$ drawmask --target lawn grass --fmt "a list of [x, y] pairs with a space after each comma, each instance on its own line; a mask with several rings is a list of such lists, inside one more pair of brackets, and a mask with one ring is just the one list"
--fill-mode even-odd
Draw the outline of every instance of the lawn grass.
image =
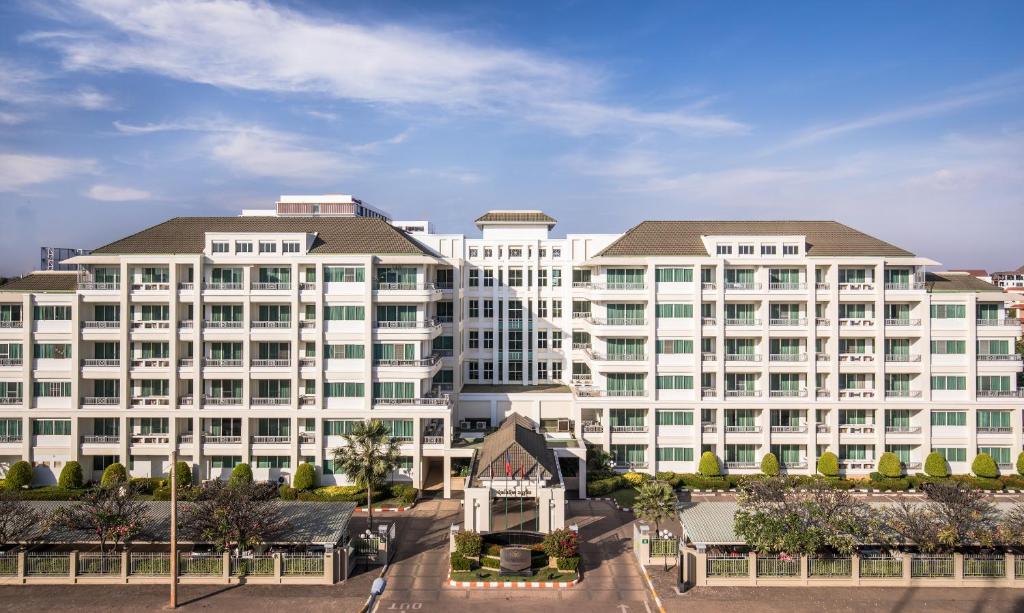
[[545, 568], [537, 570], [532, 577], [500, 576], [498, 569], [480, 568], [472, 571], [451, 571], [451, 579], [457, 581], [488, 581], [511, 582], [570, 582], [576, 580], [577, 574], [571, 571], [563, 571], [553, 568]]
[[634, 506], [634, 502], [638, 493], [636, 489], [632, 488], [622, 488], [612, 492], [610, 495], [620, 507], [627, 508], [631, 508]]

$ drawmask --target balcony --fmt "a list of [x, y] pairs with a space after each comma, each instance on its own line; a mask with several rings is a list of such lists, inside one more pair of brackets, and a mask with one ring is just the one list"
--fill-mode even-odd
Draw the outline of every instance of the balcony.
[[238, 444], [242, 442], [242, 436], [222, 435], [203, 434], [203, 442], [210, 444]]
[[120, 402], [120, 398], [116, 396], [112, 397], [87, 396], [82, 398], [82, 405], [95, 406], [117, 406]]
[[717, 425], [714, 423], [707, 422], [709, 423], [701, 423], [701, 429], [703, 433], [713, 433], [717, 432]]
[[255, 282], [251, 284], [251, 290], [256, 291], [289, 291], [292, 287], [290, 283], [272, 282]]
[[921, 398], [922, 394], [921, 390], [885, 390], [885, 398]]
[[428, 319], [424, 320], [404, 321], [381, 320], [375, 321], [374, 325], [378, 328], [397, 329], [411, 329], [420, 328], [425, 329], [435, 327], [439, 325], [437, 321], [433, 319]]
[[641, 326], [646, 324], [646, 320], [643, 318], [603, 318], [591, 317], [586, 320], [593, 325], [620, 326]]
[[120, 282], [104, 282], [80, 281], [77, 285], [79, 290], [98, 291], [116, 291], [120, 289]]
[[304, 394], [299, 396], [299, 404], [302, 406], [311, 406], [316, 404], [316, 395], [306, 395]]
[[[97, 368], [116, 367], [120, 367], [120, 359], [82, 359], [82, 367], [93, 367]], [[5, 365], [0, 362], [0, 366]]]
[[870, 281], [865, 282], [853, 283], [838, 283], [838, 289], [841, 291], [873, 291], [875, 287], [874, 282]]
[[2, 435], [0, 438], [0, 444], [19, 444], [23, 442], [23, 439], [21, 435]]
[[194, 396], [190, 395], [183, 395], [179, 397], [179, 405], [184, 406], [192, 406], [194, 401]]
[[194, 328], [194, 320], [182, 320], [178, 322], [178, 326], [179, 330], [190, 330]]
[[717, 286], [716, 283], [712, 282], [702, 282], [701, 285], [701, 289], [704, 290], [715, 290]]
[[815, 398], [829, 398], [831, 394], [829, 390], [825, 388], [818, 388], [815, 392]]
[[435, 353], [425, 358], [419, 359], [374, 359], [373, 364], [376, 367], [429, 367], [437, 364], [440, 360], [440, 355]]
[[817, 352], [815, 355], [815, 359], [820, 362], [823, 361], [829, 361], [831, 356], [827, 353], [821, 352]]
[[725, 361], [730, 362], [761, 362], [761, 355], [754, 353], [727, 353], [725, 356]]
[[375, 398], [372, 404], [386, 406], [405, 406], [416, 405], [439, 406], [447, 406], [450, 402], [450, 397], [447, 395], [426, 396], [411, 398]]
[[816, 424], [816, 433], [822, 434], [826, 434], [830, 432], [831, 428], [826, 424]]
[[874, 323], [874, 320], [870, 318], [843, 318], [838, 320], [841, 327], [873, 327]]
[[803, 290], [807, 288], [806, 283], [775, 282], [771, 282], [769, 285], [769, 290], [786, 291]]
[[645, 290], [646, 286], [645, 283], [639, 283], [591, 283], [590, 288], [594, 290], [619, 291], [632, 291]]
[[726, 424], [725, 429], [725, 433], [757, 433], [761, 432], [761, 426], [757, 425], [730, 425]]
[[912, 363], [921, 361], [921, 355], [915, 354], [885, 354], [885, 361], [891, 363]]
[[976, 393], [977, 397], [982, 398], [1024, 398], [1024, 388], [1020, 389], [1014, 390], [978, 390]]
[[648, 431], [648, 427], [645, 425], [635, 425], [631, 426], [623, 425], [613, 425], [609, 428], [612, 433], [644, 433]]
[[146, 396], [142, 397], [133, 397], [130, 403], [134, 406], [168, 406], [170, 403], [170, 398], [166, 396]]
[[202, 359], [203, 366], [212, 368], [225, 367], [242, 367], [242, 359], [231, 359], [209, 358], [208, 357]]
[[727, 461], [725, 462], [726, 468], [733, 469], [752, 469], [758, 467], [757, 463], [753, 462], [739, 461]]
[[428, 291], [440, 291], [434, 283], [397, 283], [375, 282], [372, 289], [379, 291]]
[[171, 365], [169, 359], [161, 358], [147, 358], [143, 359], [131, 359], [131, 368], [167, 368]]
[[[81, 322], [81, 327], [86, 330], [115, 330], [120, 328], [120, 321], [94, 321], [90, 320]], [[8, 322], [0, 322], [0, 324], [5, 323], [10, 323]]]
[[838, 355], [839, 362], [874, 362], [874, 355], [870, 353], [842, 353]]
[[303, 368], [312, 367], [316, 367], [316, 358], [312, 357], [299, 357], [299, 366]]
[[313, 282], [301, 282], [297, 285], [299, 285], [299, 291], [314, 291], [318, 289], [317, 283]]
[[196, 285], [192, 282], [182, 282], [177, 284], [180, 291], [193, 291]]
[[589, 281], [572, 281], [571, 287], [575, 289], [590, 289], [593, 284]]
[[726, 281], [724, 285], [725, 290], [759, 290], [763, 287], [761, 283], [753, 282], [732, 282]]
[[1021, 361], [1022, 356], [1018, 354], [979, 354], [977, 357], [978, 361]]
[[194, 442], [194, 436], [191, 434], [184, 435], [179, 435], [178, 440], [179, 445], [187, 446], [188, 445], [192, 445]]
[[758, 319], [754, 318], [748, 318], [734, 319], [729, 318], [725, 319], [725, 326], [760, 326], [762, 322]]
[[281, 436], [267, 436], [257, 435], [252, 437], [252, 444], [287, 444], [291, 442], [291, 437], [287, 435]]
[[982, 327], [1021, 327], [1021, 322], [1019, 319], [1007, 318], [1001, 319], [976, 319], [976, 325]]
[[181, 358], [178, 362], [179, 368], [189, 368], [194, 367], [195, 363], [194, 358]]
[[846, 470], [872, 470], [875, 466], [875, 459], [840, 459], [840, 468]]
[[772, 425], [770, 431], [773, 433], [802, 433], [807, 431], [807, 425]]
[[703, 387], [701, 390], [701, 398], [714, 398], [717, 394], [716, 388], [710, 387]]
[[875, 393], [874, 389], [852, 389], [848, 388], [839, 390], [839, 398], [875, 398]]
[[921, 427], [917, 426], [886, 425], [885, 432], [889, 434], [915, 434], [921, 432]]
[[208, 396], [204, 395], [202, 400], [204, 405], [215, 406], [238, 406], [242, 405], [242, 398], [238, 397]]
[[885, 327], [917, 327], [921, 325], [922, 321], [921, 319], [916, 318], [914, 319], [885, 319]]
[[769, 326], [774, 327], [798, 327], [807, 325], [807, 318], [778, 318], [769, 320]]
[[603, 424], [597, 421], [585, 421], [582, 425], [582, 433], [603, 433], [604, 429]]
[[2, 320], [0, 323], [0, 329], [19, 329], [23, 327], [23, 321], [12, 321]]
[[725, 397], [730, 398], [736, 398], [740, 397], [745, 398], [760, 397], [762, 391], [758, 390], [725, 389]]
[[802, 398], [807, 396], [807, 389], [802, 389], [798, 390], [769, 390], [769, 398], [796, 398], [798, 397]]
[[717, 354], [713, 352], [702, 352], [701, 357], [703, 361], [715, 361], [717, 358]]
[[169, 443], [170, 439], [168, 433], [152, 433], [150, 434], [133, 434], [131, 437], [131, 443], [134, 445], [165, 445]]
[[251, 359], [251, 367], [256, 368], [266, 368], [289, 367], [291, 362], [289, 358], [285, 358], [281, 359]]
[[317, 321], [312, 319], [308, 320], [303, 319], [299, 321], [299, 329], [315, 329], [317, 325]]
[[1012, 434], [1013, 430], [1012, 427], [984, 426], [978, 426], [976, 429], [977, 433], [992, 434]]
[[839, 424], [839, 434], [875, 434], [875, 424]]
[[0, 367], [15, 367], [23, 365], [23, 358], [0, 358]]
[[300, 444], [312, 444], [316, 442], [317, 438], [314, 432], [299, 432], [299, 440]]
[[250, 404], [253, 406], [283, 406], [288, 405], [292, 402], [290, 397], [252, 397]]
[[204, 329], [239, 329], [243, 328], [243, 321], [218, 321], [204, 320], [203, 325]]
[[701, 326], [713, 326], [717, 325], [717, 320], [713, 317], [701, 317]]
[[170, 321], [164, 320], [150, 320], [146, 321], [131, 321], [131, 328], [134, 330], [162, 330], [170, 328]]
[[589, 385], [592, 381], [592, 374], [578, 373], [574, 373], [571, 377], [571, 383], [574, 385]]
[[202, 290], [229, 291], [241, 291], [244, 285], [240, 282], [202, 282]]
[[769, 354], [769, 362], [805, 362], [807, 358], [807, 353], [797, 353], [793, 354]]
[[588, 349], [586, 352], [591, 359], [599, 361], [622, 362], [634, 362], [645, 361], [648, 357], [644, 354], [611, 353], [603, 354]]
[[255, 329], [287, 329], [292, 327], [292, 321], [251, 321], [251, 327]]
[[801, 469], [807, 468], [808, 464], [806, 460], [802, 460], [793, 462], [780, 461], [780, 468], [788, 470]]
[[579, 397], [647, 397], [647, 391], [642, 389], [640, 390], [610, 390], [581, 385], [574, 388], [575, 393]]
[[444, 444], [445, 438], [444, 436], [433, 436], [424, 435], [422, 438], [422, 444], [427, 445], [439, 445]]
[[815, 317], [815, 325], [821, 327], [830, 326], [830, 319], [823, 317]]
[[823, 290], [828, 290], [830, 287], [829, 283], [825, 282], [816, 282], [815, 285], [815, 289], [825, 291]]
[[88, 435], [86, 436], [82, 436], [82, 444], [120, 444], [120, 437], [117, 435]]
[[592, 311], [573, 311], [572, 314], [572, 319], [586, 319], [592, 316]]
[[143, 283], [133, 283], [131, 286], [132, 291], [170, 291], [170, 284], [166, 282], [145, 282]]
[[614, 468], [637, 469], [646, 469], [648, 466], [648, 462], [644, 461], [638, 461], [614, 460]]

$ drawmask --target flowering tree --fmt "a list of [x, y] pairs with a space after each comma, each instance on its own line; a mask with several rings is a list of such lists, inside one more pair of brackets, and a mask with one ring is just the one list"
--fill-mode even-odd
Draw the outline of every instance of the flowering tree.
[[284, 528], [284, 522], [276, 505], [273, 501], [276, 496], [275, 485], [267, 483], [238, 483], [231, 485], [219, 480], [214, 480], [203, 485], [196, 494], [194, 502], [183, 510], [181, 524], [184, 532], [194, 540], [215, 543], [222, 551], [237, 547], [240, 552], [264, 542], [279, 533]]
[[139, 499], [134, 488], [126, 482], [119, 482], [93, 488], [81, 496], [78, 502], [58, 508], [49, 518], [49, 525], [54, 527], [58, 526], [70, 529], [87, 531], [95, 535], [99, 542], [101, 554], [105, 551], [107, 542], [111, 543], [115, 550], [120, 546], [128, 543], [142, 531], [142, 522], [146, 512], [145, 503]]
[[550, 557], [561, 558], [569, 558], [577, 556], [578, 541], [577, 534], [570, 530], [563, 528], [554, 530], [545, 536], [542, 544], [545, 554]]
[[998, 531], [998, 513], [984, 492], [959, 482], [936, 482], [925, 486], [927, 501], [923, 503], [901, 503], [885, 509], [883, 525], [891, 532], [890, 538], [898, 544], [911, 543], [924, 552], [944, 551], [975, 545], [991, 546], [996, 540]]
[[34, 510], [19, 499], [18, 491], [12, 490], [0, 489], [0, 545], [12, 544], [26, 541], [33, 534], [34, 530], [40, 519]]

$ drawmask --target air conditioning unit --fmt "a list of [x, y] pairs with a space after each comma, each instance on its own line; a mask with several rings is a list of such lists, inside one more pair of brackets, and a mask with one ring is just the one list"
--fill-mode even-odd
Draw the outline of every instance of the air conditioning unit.
[[472, 429], [472, 425], [470, 421], [460, 421], [459, 427], [463, 430], [470, 430]]
[[488, 426], [488, 422], [486, 421], [476, 421], [475, 423], [476, 429], [481, 430], [486, 430]]
[[570, 421], [569, 419], [559, 419], [557, 423], [557, 432], [569, 432], [571, 428]]

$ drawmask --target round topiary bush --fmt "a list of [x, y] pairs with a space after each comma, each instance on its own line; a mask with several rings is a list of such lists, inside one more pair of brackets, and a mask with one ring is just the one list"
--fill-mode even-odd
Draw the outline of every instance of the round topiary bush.
[[1016, 463], [1016, 469], [1018, 474], [1024, 476], [1024, 450], [1018, 456]]
[[5, 477], [5, 485], [6, 489], [22, 489], [30, 485], [33, 477], [33, 467], [26, 461], [17, 461], [8, 470]]
[[780, 464], [775, 454], [769, 452], [761, 459], [760, 468], [762, 473], [768, 476], [774, 477], [779, 475], [780, 471]]
[[192, 469], [188, 462], [182, 461], [177, 461], [175, 465], [175, 471], [176, 485], [178, 489], [189, 487], [192, 483]]
[[716, 455], [710, 451], [706, 451], [701, 456], [698, 467], [699, 474], [705, 477], [717, 477], [721, 475], [721, 470], [719, 461]]
[[902, 463], [898, 456], [891, 452], [885, 452], [879, 457], [878, 468], [878, 472], [882, 477], [890, 479], [896, 479], [901, 477], [903, 473]]
[[254, 479], [251, 467], [246, 463], [239, 463], [233, 468], [228, 481], [229, 485], [233, 486], [237, 485], [252, 484]]
[[298, 490], [310, 490], [314, 488], [316, 484], [316, 472], [314, 466], [308, 463], [302, 463], [297, 467], [292, 486]]
[[80, 463], [76, 461], [69, 461], [63, 467], [58, 479], [58, 486], [65, 489], [73, 489], [82, 487], [84, 481], [82, 468]]
[[924, 469], [926, 474], [932, 477], [945, 478], [949, 476], [948, 464], [944, 456], [937, 452], [931, 452], [926, 458]]
[[818, 472], [826, 477], [834, 478], [839, 476], [839, 461], [837, 455], [831, 452], [825, 452], [818, 458], [816, 467]]
[[126, 469], [123, 464], [116, 462], [106, 467], [102, 474], [100, 484], [105, 487], [111, 486], [128, 481], [128, 474]]
[[461, 531], [455, 534], [455, 543], [456, 553], [468, 558], [479, 557], [483, 542], [480, 534], [473, 531]]
[[979, 453], [972, 463], [972, 472], [978, 477], [982, 478], [993, 479], [998, 476], [998, 467], [993, 458], [988, 453]]

